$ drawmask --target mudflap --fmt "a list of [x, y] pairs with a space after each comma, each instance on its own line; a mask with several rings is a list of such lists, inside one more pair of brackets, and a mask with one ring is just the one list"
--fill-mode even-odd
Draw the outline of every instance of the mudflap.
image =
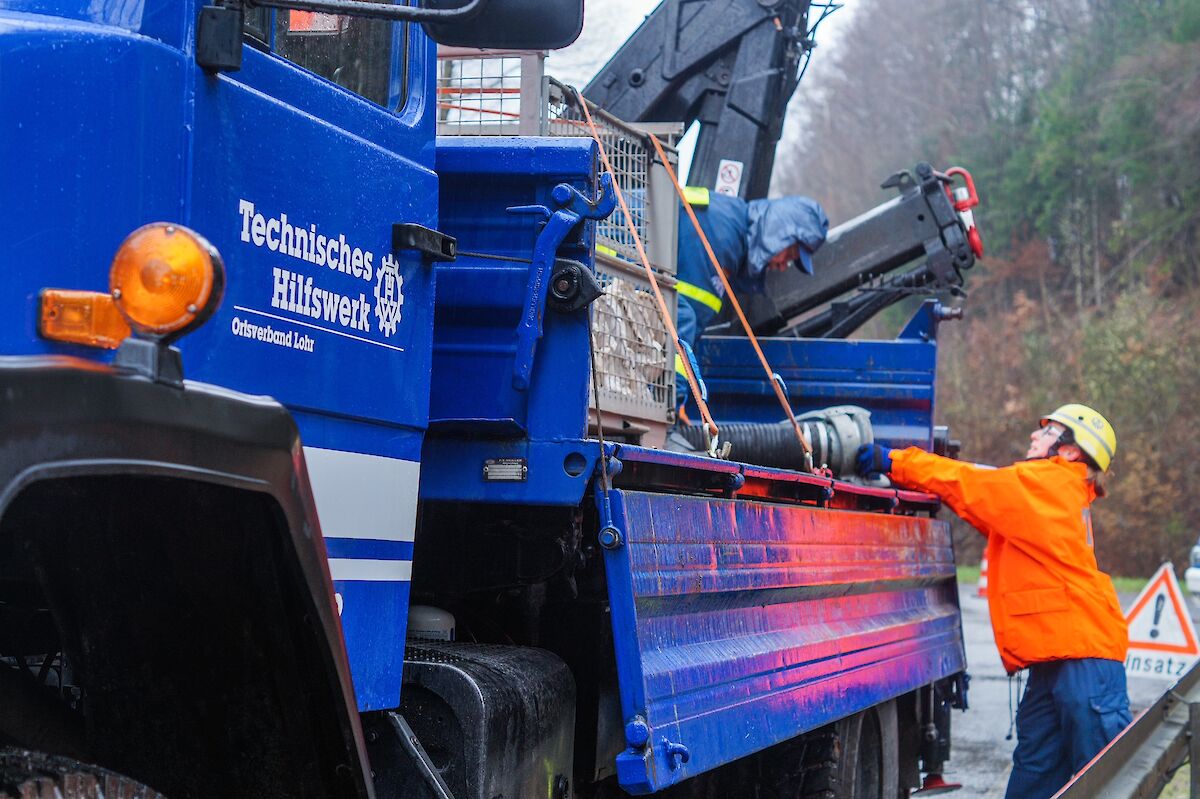
[[829, 509], [813, 506], [614, 490], [608, 492], [611, 521], [619, 535], [608, 538], [605, 556], [626, 747], [616, 761], [619, 783], [629, 793], [648, 794], [964, 670], [965, 660], [949, 523], [922, 516]]

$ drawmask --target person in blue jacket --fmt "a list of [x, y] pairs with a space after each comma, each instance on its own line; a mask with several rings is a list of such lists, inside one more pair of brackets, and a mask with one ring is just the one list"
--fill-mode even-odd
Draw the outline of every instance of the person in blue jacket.
[[[782, 270], [793, 264], [808, 275], [813, 273], [812, 254], [825, 242], [829, 219], [815, 200], [798, 196], [748, 201], [689, 186], [688, 199], [722, 269], [737, 292], [762, 292], [767, 269]], [[685, 210], [681, 208], [678, 241], [677, 280], [678, 303], [677, 328], [680, 337], [695, 353], [704, 330], [724, 307], [724, 289]], [[682, 406], [687, 398], [688, 386], [682, 360], [676, 356], [676, 408]]]

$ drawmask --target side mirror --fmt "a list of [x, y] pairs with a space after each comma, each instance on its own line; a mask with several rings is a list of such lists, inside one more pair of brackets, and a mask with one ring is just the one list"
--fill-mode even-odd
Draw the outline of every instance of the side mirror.
[[[527, 50], [545, 50], [562, 48], [574, 42], [579, 35], [583, 26], [584, 0], [487, 0], [479, 11], [464, 19], [437, 23], [427, 22], [422, 25], [431, 38], [443, 45], [479, 48]], [[423, 0], [422, 7], [431, 9], [450, 10], [466, 6], [468, 0]]]

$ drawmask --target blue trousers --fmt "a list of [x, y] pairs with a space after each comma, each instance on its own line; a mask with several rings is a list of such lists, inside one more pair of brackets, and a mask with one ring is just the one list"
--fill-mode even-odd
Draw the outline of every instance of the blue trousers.
[[1082, 768], [1131, 721], [1124, 668], [1122, 662], [1095, 658], [1047, 662], [1031, 665], [1028, 685], [1016, 715], [1017, 744], [1013, 757], [1013, 767], [1005, 799], [1048, 799]]

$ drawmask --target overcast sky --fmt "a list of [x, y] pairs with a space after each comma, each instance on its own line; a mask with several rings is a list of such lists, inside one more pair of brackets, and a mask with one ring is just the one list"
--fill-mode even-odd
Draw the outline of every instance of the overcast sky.
[[[578, 40], [569, 47], [552, 53], [548, 59], [548, 71], [561, 81], [582, 87], [636, 29], [647, 15], [658, 5], [658, 0], [586, 0], [584, 28]], [[853, 0], [848, 0], [846, 6], [830, 16], [819, 28], [820, 55], [824, 55], [829, 51], [854, 10]], [[814, 9], [812, 13], [814, 19], [819, 10]]]

